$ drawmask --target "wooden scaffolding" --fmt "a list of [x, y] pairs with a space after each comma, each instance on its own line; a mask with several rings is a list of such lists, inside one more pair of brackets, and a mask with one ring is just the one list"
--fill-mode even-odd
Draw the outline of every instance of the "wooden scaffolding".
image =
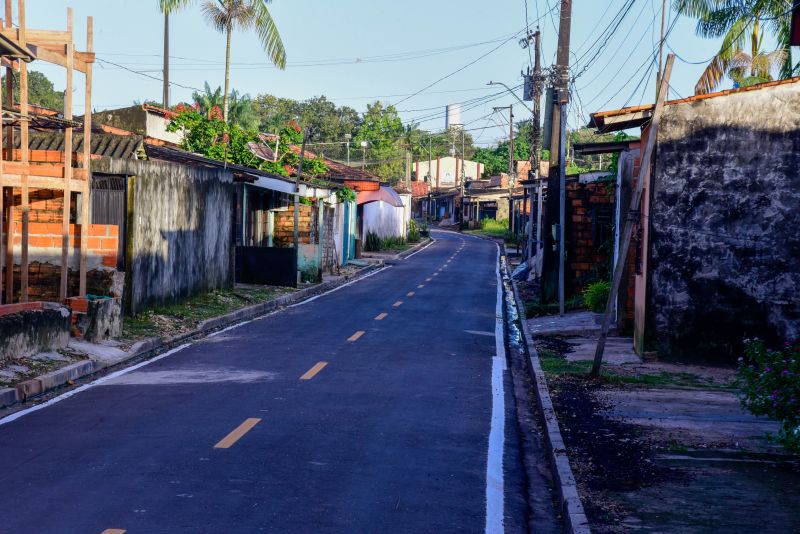
[[[71, 202], [72, 192], [80, 194], [79, 296], [85, 296], [91, 172], [91, 112], [93, 49], [93, 17], [87, 17], [86, 52], [76, 51], [73, 33], [73, 12], [67, 8], [66, 31], [27, 29], [25, 17], [25, 0], [17, 0], [18, 14], [17, 25], [12, 24], [12, 0], [5, 0], [5, 11], [0, 30], [0, 54], [6, 70], [6, 87], [0, 87], [0, 100], [2, 104], [2, 127], [0, 131], [0, 147], [5, 147], [0, 158], [0, 213], [5, 224], [0, 224], [0, 274], [5, 268], [5, 274], [0, 281], [0, 304], [14, 301], [14, 248], [13, 231], [15, 216], [14, 189], [20, 189], [21, 231], [19, 302], [28, 302], [29, 254], [29, 193], [31, 188], [61, 191], [64, 197], [61, 230], [62, 236], [59, 296], [62, 303], [68, 296]], [[67, 73], [63, 118], [32, 113], [28, 99], [28, 63], [35, 59], [64, 67]], [[31, 161], [29, 142], [31, 130], [54, 130], [64, 131], [63, 157], [58, 163]], [[75, 71], [85, 73], [85, 111], [82, 125], [73, 120], [73, 79]], [[73, 156], [73, 128], [83, 126], [82, 154]], [[16, 70], [18, 74], [20, 92], [18, 109], [13, 98], [13, 80]], [[19, 150], [14, 150], [15, 135], [19, 140]]]

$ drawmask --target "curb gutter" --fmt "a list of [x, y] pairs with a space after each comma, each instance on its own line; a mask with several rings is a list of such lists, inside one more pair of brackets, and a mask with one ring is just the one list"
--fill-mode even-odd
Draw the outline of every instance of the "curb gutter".
[[565, 445], [560, 430], [558, 421], [538, 354], [533, 343], [533, 337], [524, 318], [524, 310], [515, 281], [511, 279], [509, 274], [523, 334], [529, 357], [529, 364], [528, 368], [531, 379], [535, 387], [537, 404], [542, 414], [545, 431], [545, 442], [549, 459], [556, 484], [561, 509], [564, 519], [566, 532], [578, 534], [590, 534], [591, 530], [579, 495], [575, 478], [570, 465]]
[[7, 408], [58, 388], [106, 369], [128, 363], [138, 359], [148, 359], [189, 340], [202, 337], [212, 332], [240, 322], [256, 318], [331, 290], [337, 287], [361, 278], [383, 266], [383, 261], [361, 269], [338, 280], [326, 282], [285, 295], [272, 300], [236, 310], [224, 315], [208, 319], [202, 322], [193, 330], [167, 338], [151, 338], [136, 342], [122, 359], [106, 361], [81, 360], [35, 378], [24, 381], [10, 388], [0, 388], [0, 408]]

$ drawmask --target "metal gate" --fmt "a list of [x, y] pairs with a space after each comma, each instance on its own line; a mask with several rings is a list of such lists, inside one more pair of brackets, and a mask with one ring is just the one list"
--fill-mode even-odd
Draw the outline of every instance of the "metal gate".
[[126, 226], [127, 211], [126, 206], [126, 176], [93, 173], [91, 188], [91, 224], [118, 225], [119, 235], [117, 257], [117, 270], [125, 272]]

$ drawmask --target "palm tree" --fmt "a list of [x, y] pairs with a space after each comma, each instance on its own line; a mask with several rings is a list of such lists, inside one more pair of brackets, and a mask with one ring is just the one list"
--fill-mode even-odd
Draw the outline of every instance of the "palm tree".
[[[698, 19], [696, 33], [700, 36], [710, 38], [723, 38], [721, 48], [708, 65], [696, 85], [695, 90], [696, 94], [704, 94], [712, 92], [718, 88], [725, 74], [735, 67], [734, 59], [750, 45], [750, 58], [766, 57], [770, 55], [760, 53], [761, 42], [766, 31], [777, 40], [782, 61], [780, 77], [790, 77], [793, 71], [791, 54], [789, 44], [792, 0], [673, 0], [673, 6], [678, 13]], [[759, 72], [763, 73], [762, 67], [758, 66]], [[759, 65], [763, 65], [764, 61], [758, 60]], [[757, 72], [751, 68], [751, 73]]]
[[746, 87], [760, 83], [771, 81], [773, 79], [772, 72], [777, 69], [784, 63], [786, 54], [784, 50], [780, 49], [767, 53], [759, 52], [755, 57], [742, 50], [731, 59], [731, 65], [728, 71], [728, 76], [740, 87]]
[[[244, 129], [249, 130], [256, 129], [258, 125], [258, 120], [255, 115], [251, 97], [247, 94], [242, 95], [236, 90], [230, 91], [229, 114], [229, 119], [231, 124], [237, 124]], [[192, 93], [192, 98], [199, 108], [200, 112], [209, 117], [216, 107], [216, 112], [220, 112], [224, 105], [224, 101], [222, 89], [219, 85], [216, 89], [212, 90], [208, 82], [205, 82], [203, 92], [196, 91]]]
[[163, 97], [162, 104], [165, 109], [169, 109], [169, 17], [170, 13], [174, 12], [192, 3], [194, 0], [159, 0], [160, 11], [164, 14], [164, 32], [163, 73]]
[[202, 8], [207, 19], [214, 28], [226, 35], [226, 55], [223, 112], [223, 119], [227, 122], [228, 118], [230, 99], [229, 90], [230, 66], [231, 36], [233, 29], [254, 30], [270, 60], [274, 65], [281, 69], [285, 69], [286, 57], [284, 46], [275, 24], [266, 6], [272, 0], [204, 0]]

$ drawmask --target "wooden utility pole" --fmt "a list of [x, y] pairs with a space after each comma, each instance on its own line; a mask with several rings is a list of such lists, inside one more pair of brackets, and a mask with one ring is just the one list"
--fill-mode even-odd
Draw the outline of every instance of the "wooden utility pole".
[[558, 243], [559, 265], [558, 285], [559, 303], [559, 312], [562, 316], [565, 311], [565, 233], [566, 187], [565, 151], [566, 147], [566, 112], [569, 99], [569, 61], [571, 26], [572, 0], [561, 0], [560, 20], [553, 95], [553, 114], [551, 136], [551, 152], [550, 157], [551, 167], [557, 165], [559, 170], [559, 228]]
[[[661, 77], [662, 73], [663, 59], [663, 50], [665, 38], [666, 5], [666, 0], [662, 0], [662, 6], [661, 29], [659, 45], [659, 58], [658, 71], [656, 75], [656, 90], [658, 91], [660, 84]], [[656, 94], [656, 99], [658, 98], [658, 94]]]
[[[539, 175], [539, 166], [541, 150], [541, 105], [542, 83], [540, 57], [541, 53], [540, 46], [541, 34], [538, 29], [534, 34], [535, 42], [535, 56], [532, 85], [533, 107], [531, 122], [530, 155], [530, 172], [528, 179], [532, 177], [539, 181], [538, 195], [541, 196], [541, 178]], [[538, 253], [538, 236], [536, 246], [534, 243], [533, 236], [533, 223], [529, 224], [528, 243], [528, 260], [531, 265], [534, 252], [534, 244]], [[537, 236], [541, 223], [541, 209], [537, 214]], [[531, 213], [533, 210], [533, 196], [531, 196]]]
[[[86, 180], [81, 191], [80, 230], [79, 286], [79, 296], [86, 297], [87, 254], [88, 240], [88, 227], [90, 223], [90, 193], [92, 177], [91, 170], [91, 140], [92, 118], [92, 91], [93, 67], [92, 63], [87, 63], [85, 74], [86, 79], [83, 142], [83, 166], [86, 172]], [[86, 52], [93, 53], [93, 16], [87, 17]]]
[[[299, 202], [300, 184], [305, 153], [307, 138], [309, 135], [309, 130], [305, 128], [302, 130], [303, 136], [299, 158], [298, 168], [296, 176], [295, 184], [293, 228], [294, 247], [296, 267], [297, 268], [299, 261]], [[297, 275], [299, 278], [299, 271]]]
[[[22, 232], [20, 270], [21, 279], [20, 288], [20, 302], [28, 302], [29, 268], [29, 219], [30, 215], [29, 192], [29, 113], [28, 86], [28, 77], [27, 62], [20, 60], [20, 111], [22, 116], [20, 123], [20, 160], [24, 169], [21, 180]], [[22, 47], [26, 47], [26, 21], [24, 0], [18, 0], [19, 43]]]
[[601, 368], [605, 345], [621, 282], [632, 237], [633, 228], [639, 213], [644, 186], [650, 181], [652, 159], [661, 118], [675, 56], [671, 53], [667, 58], [665, 68], [658, 94], [658, 98], [649, 128], [646, 145], [642, 156], [639, 176], [636, 182], [636, 188], [632, 196], [627, 218], [623, 231], [618, 260], [615, 266], [613, 279], [608, 298], [602, 326], [596, 349], [591, 375], [598, 378]]
[[163, 56], [163, 92], [162, 105], [164, 109], [169, 109], [169, 31], [169, 8], [165, 7], [164, 10], [164, 38], [163, 49], [164, 47]]
[[[64, 153], [64, 188], [62, 212], [62, 239], [61, 266], [59, 290], [59, 301], [63, 303], [68, 295], [69, 247], [69, 234], [71, 203], [72, 160], [73, 144], [73, 128], [70, 122], [65, 130]], [[73, 103], [74, 49], [73, 34], [73, 10], [68, 7], [67, 16], [67, 29], [69, 36], [69, 41], [66, 47], [67, 67], [66, 89], [64, 95], [64, 118], [68, 121], [72, 121], [73, 117], [72, 107]]]

